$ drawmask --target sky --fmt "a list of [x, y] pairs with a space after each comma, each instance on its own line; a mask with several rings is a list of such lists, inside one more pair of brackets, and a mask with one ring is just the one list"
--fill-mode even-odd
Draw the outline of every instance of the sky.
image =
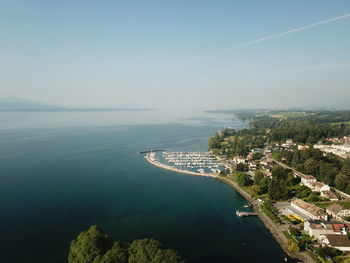
[[162, 109], [220, 109], [327, 106], [350, 107], [350, 0], [265, 0], [222, 0], [218, 1], [196, 0], [123, 1], [59, 0], [0, 0], [0, 97], [13, 96], [57, 105], [75, 107], [146, 107]]

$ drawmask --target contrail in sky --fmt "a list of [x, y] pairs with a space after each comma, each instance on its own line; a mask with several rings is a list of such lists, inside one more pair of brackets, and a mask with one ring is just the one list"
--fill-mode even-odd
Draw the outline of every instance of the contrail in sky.
[[350, 13], [344, 15], [335, 17], [330, 19], [324, 20], [307, 25], [289, 30], [284, 32], [282, 32], [268, 36], [260, 38], [247, 42], [242, 43], [237, 45], [226, 48], [213, 51], [208, 54], [200, 56], [194, 57], [189, 58], [184, 60], [167, 66], [166, 69], [169, 69], [176, 66], [185, 64], [194, 61], [207, 57], [227, 52], [232, 50], [241, 48], [269, 40], [275, 38], [283, 36], [302, 31], [321, 25], [333, 22], [338, 20], [345, 19], [350, 17]]

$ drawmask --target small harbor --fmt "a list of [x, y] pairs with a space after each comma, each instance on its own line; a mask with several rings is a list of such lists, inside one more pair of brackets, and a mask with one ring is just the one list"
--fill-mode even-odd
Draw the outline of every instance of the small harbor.
[[149, 151], [144, 151], [139, 153], [146, 153], [145, 158], [151, 163], [159, 167], [177, 172], [198, 175], [207, 176], [211, 176], [213, 177], [219, 175], [219, 173], [228, 168], [210, 152], [174, 152], [167, 150], [151, 150]]

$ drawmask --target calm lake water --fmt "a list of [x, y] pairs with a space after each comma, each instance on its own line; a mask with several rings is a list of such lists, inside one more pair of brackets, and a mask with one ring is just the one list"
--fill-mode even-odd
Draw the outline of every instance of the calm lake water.
[[125, 241], [146, 237], [154, 238], [162, 242], [164, 246], [178, 250], [190, 263], [237, 262], [283, 262], [284, 253], [260, 221], [256, 218], [237, 219], [234, 212], [245, 204], [245, 200], [226, 184], [212, 179], [174, 173], [150, 165], [136, 152], [153, 148], [168, 148], [179, 151], [206, 151], [208, 138], [217, 130], [229, 125], [244, 126], [240, 121], [233, 123], [231, 115], [199, 114], [184, 118], [181, 114], [161, 114], [157, 112], [105, 112], [91, 113], [58, 112], [54, 113], [0, 113], [0, 205], [1, 209], [0, 224], [0, 262], [54, 263], [65, 262], [70, 242], [81, 231], [93, 224], [98, 224], [116, 240]]

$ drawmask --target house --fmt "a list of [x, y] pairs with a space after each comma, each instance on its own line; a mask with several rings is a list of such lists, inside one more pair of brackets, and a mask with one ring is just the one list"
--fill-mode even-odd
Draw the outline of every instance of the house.
[[257, 169], [257, 163], [255, 162], [250, 162], [249, 165], [249, 169], [252, 171], [256, 171]]
[[287, 139], [286, 142], [286, 144], [292, 145], [293, 143], [293, 139]]
[[309, 148], [309, 146], [305, 145], [298, 145], [298, 150], [305, 150]]
[[296, 199], [291, 202], [291, 206], [300, 212], [315, 220], [319, 220], [323, 219], [324, 220], [328, 220], [328, 215], [320, 208], [312, 204], [310, 204], [300, 199]]
[[326, 191], [330, 191], [330, 189], [329, 185], [327, 185], [321, 182], [317, 181], [318, 182], [312, 182], [307, 184], [306, 186], [308, 186], [312, 191], [319, 192]]
[[246, 164], [246, 159], [242, 156], [235, 156], [233, 159], [233, 161], [236, 165], [240, 163]]
[[304, 221], [304, 231], [309, 235], [317, 239], [319, 239], [320, 235], [329, 234], [333, 234], [334, 232], [334, 231], [332, 226], [333, 225], [326, 221], [314, 220], [307, 220], [309, 221]]
[[350, 240], [347, 235], [329, 234], [324, 234], [326, 235], [321, 235], [320, 238], [321, 244], [326, 246], [330, 246], [340, 250], [346, 252], [350, 251]]
[[288, 148], [292, 146], [293, 144], [293, 140], [292, 139], [288, 139], [287, 138], [286, 143], [282, 144], [281, 146], [284, 148]]
[[335, 193], [331, 191], [327, 190], [325, 191], [321, 191], [321, 197], [324, 197], [330, 200], [331, 201], [338, 201], [339, 199]]
[[304, 222], [304, 231], [308, 233], [308, 235], [312, 236], [317, 239], [319, 240], [321, 235], [330, 234], [346, 235], [349, 231], [349, 225], [341, 223], [330, 223], [326, 221], [316, 220], [309, 220]]
[[335, 234], [340, 234], [347, 235], [348, 232], [349, 234], [349, 225], [347, 224], [339, 223], [335, 223], [337, 224], [332, 224], [333, 228]]
[[301, 177], [301, 184], [306, 185], [306, 186], [311, 183], [316, 183], [317, 181], [317, 180], [314, 176], [308, 175], [306, 175], [298, 174], [296, 175]]
[[263, 150], [259, 148], [255, 148], [250, 151], [253, 153], [261, 153], [262, 151]]
[[330, 205], [326, 208], [326, 213], [333, 217], [334, 218], [342, 220], [343, 216], [344, 217], [350, 216], [350, 210], [338, 204], [334, 203]]
[[272, 169], [270, 165], [264, 165], [263, 168], [265, 171], [270, 172], [271, 172]]

